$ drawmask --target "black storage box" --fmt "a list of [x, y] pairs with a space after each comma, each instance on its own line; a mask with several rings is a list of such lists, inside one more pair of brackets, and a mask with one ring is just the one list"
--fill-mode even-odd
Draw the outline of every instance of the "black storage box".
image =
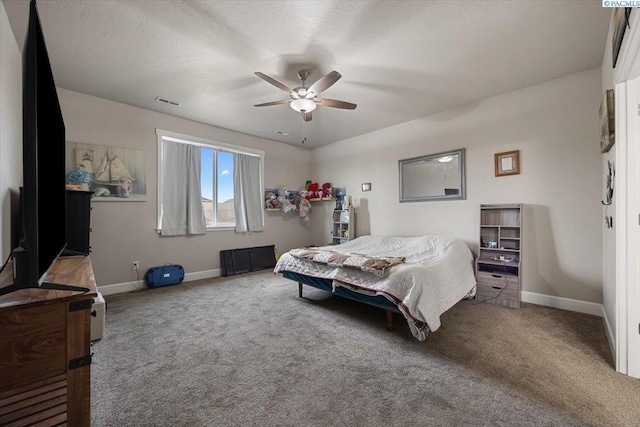
[[266, 246], [231, 250], [224, 250], [220, 252], [220, 262], [223, 276], [227, 276], [250, 272], [272, 268], [276, 266], [275, 253], [275, 245]]

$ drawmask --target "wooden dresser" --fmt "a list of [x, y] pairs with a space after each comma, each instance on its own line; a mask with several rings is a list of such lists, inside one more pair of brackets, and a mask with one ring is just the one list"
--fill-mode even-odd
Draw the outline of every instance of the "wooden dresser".
[[91, 291], [84, 293], [37, 289], [21, 290], [0, 297], [0, 426], [20, 426], [24, 425], [55, 426], [59, 425], [80, 426], [90, 426], [90, 369], [91, 353], [90, 342], [91, 304], [98, 291], [89, 257], [65, 257], [58, 260], [47, 277], [49, 282], [87, 287]]

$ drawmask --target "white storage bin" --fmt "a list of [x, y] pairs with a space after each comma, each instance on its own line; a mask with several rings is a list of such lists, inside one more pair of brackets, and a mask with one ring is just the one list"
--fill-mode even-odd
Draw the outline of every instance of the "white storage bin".
[[91, 341], [94, 341], [102, 339], [105, 333], [105, 318], [106, 304], [102, 295], [99, 291], [94, 299], [93, 305], [91, 310], [94, 311], [96, 315], [91, 317]]

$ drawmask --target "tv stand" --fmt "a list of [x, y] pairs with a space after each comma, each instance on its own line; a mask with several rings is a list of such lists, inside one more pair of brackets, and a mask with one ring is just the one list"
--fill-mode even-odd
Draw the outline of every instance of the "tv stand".
[[[97, 289], [89, 257], [58, 258], [47, 277], [46, 287], [22, 289], [0, 297], [0, 387], [0, 425], [31, 425], [38, 422], [48, 425], [90, 426], [90, 371], [91, 355], [90, 342], [91, 308]], [[69, 292], [68, 286], [80, 288], [82, 292]], [[58, 285], [58, 283], [69, 283], [74, 285]]]
[[13, 285], [9, 285], [0, 289], [0, 296], [4, 295], [21, 290], [28, 289], [57, 290], [62, 291], [79, 292], [86, 293], [90, 291], [90, 289], [86, 287], [82, 287], [70, 285], [60, 284], [48, 282], [44, 282], [39, 286], [35, 286], [26, 288], [23, 286]]
[[87, 256], [90, 254], [79, 251], [69, 249], [65, 248], [62, 252], [61, 256]]
[[81, 292], [85, 293], [90, 291], [90, 289], [85, 287], [53, 283], [49, 282], [43, 282], [40, 287], [41, 289], [52, 290], [70, 291], [75, 292]]

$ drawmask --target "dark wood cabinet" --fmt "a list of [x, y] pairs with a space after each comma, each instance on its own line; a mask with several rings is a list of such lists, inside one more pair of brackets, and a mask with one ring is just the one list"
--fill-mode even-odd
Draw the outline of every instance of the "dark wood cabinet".
[[67, 190], [67, 250], [89, 255], [91, 249], [90, 244], [90, 236], [91, 228], [90, 224], [92, 191], [85, 191]]
[[84, 293], [37, 289], [27, 289], [0, 296], [0, 388], [0, 426], [52, 425], [88, 426], [90, 422], [90, 361], [91, 355], [90, 340], [91, 306], [97, 290], [89, 257], [76, 257], [59, 258], [46, 279], [53, 282], [70, 284], [90, 288], [89, 292]]

